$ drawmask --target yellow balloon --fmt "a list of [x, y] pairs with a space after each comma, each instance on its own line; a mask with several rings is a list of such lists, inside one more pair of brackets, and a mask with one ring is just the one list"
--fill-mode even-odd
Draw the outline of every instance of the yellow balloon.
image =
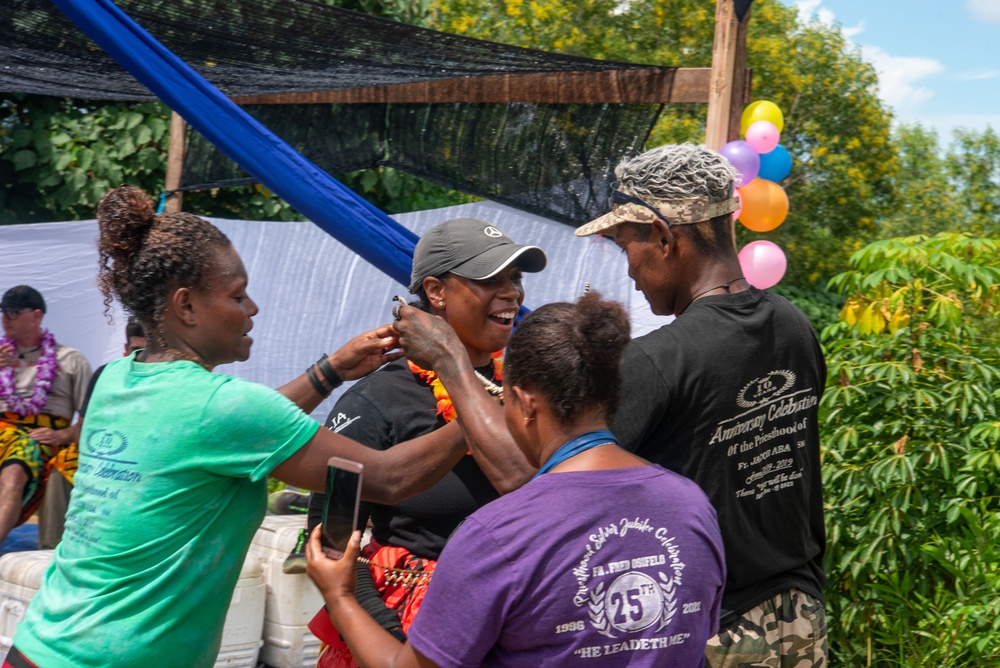
[[746, 131], [749, 126], [756, 121], [765, 120], [774, 124], [780, 133], [783, 129], [783, 115], [780, 109], [772, 102], [763, 100], [750, 103], [744, 110], [741, 116], [741, 124], [740, 135], [745, 136]]
[[769, 232], [781, 225], [784, 221], [789, 211], [789, 203], [787, 195], [781, 186], [771, 181], [757, 178], [738, 189], [742, 200], [742, 208], [739, 220], [745, 227], [756, 232]]

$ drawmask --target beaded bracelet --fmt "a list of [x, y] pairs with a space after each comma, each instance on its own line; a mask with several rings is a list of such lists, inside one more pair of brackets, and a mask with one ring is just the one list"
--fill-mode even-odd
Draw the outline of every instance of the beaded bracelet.
[[306, 369], [306, 374], [308, 379], [316, 393], [325, 398], [331, 394], [332, 390], [327, 390], [320, 381], [312, 365]]
[[329, 360], [329, 356], [325, 353], [316, 363], [316, 364], [331, 387], [331, 391], [343, 384], [343, 380], [333, 367]]

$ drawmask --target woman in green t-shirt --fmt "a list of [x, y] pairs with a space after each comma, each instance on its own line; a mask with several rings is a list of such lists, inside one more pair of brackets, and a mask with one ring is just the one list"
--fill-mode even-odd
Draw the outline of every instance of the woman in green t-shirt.
[[248, 277], [240, 258], [227, 237], [209, 222], [187, 213], [154, 214], [152, 199], [139, 189], [124, 186], [108, 192], [99, 204], [99, 284], [108, 306], [116, 297], [147, 332], [147, 348], [108, 364], [93, 394], [80, 442], [80, 468], [67, 515], [67, 530], [39, 592], [18, 629], [9, 658], [43, 666], [213, 666], [220, 646], [225, 615], [250, 542], [265, 513], [268, 474], [305, 489], [324, 490], [327, 460], [333, 455], [360, 462], [365, 466], [363, 498], [389, 505], [431, 486], [469, 449], [457, 422], [383, 452], [362, 445], [318, 426], [308, 415], [342, 380], [356, 379], [397, 358], [396, 339], [389, 325], [361, 335], [277, 390], [211, 371], [216, 366], [249, 358], [253, 320], [259, 309], [247, 293]]

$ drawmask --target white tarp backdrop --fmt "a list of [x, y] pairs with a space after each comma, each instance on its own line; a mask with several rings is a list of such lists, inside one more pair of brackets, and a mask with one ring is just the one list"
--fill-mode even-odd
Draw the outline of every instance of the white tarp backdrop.
[[[249, 293], [261, 310], [254, 320], [252, 353], [249, 361], [218, 367], [218, 371], [276, 387], [302, 372], [324, 352], [331, 352], [358, 333], [390, 321], [393, 295], [408, 295], [405, 287], [396, 283], [313, 224], [210, 219], [232, 240], [249, 273]], [[17, 284], [29, 284], [43, 293], [48, 309], [43, 325], [53, 332], [58, 341], [82, 351], [94, 368], [121, 355], [124, 343], [124, 318], [118, 304], [112, 305], [113, 324], [108, 321], [97, 285], [96, 220], [0, 227], [0, 293]], [[418, 234], [447, 219], [474, 216], [494, 223], [517, 242], [543, 247], [550, 261], [544, 272], [525, 275], [526, 307], [535, 308], [549, 302], [576, 300], [587, 282], [606, 297], [623, 302], [632, 314], [633, 336], [639, 336], [671, 320], [653, 315], [641, 293], [635, 292], [623, 255], [611, 240], [598, 237], [576, 238], [571, 227], [487, 201], [393, 216], [401, 224]], [[322, 422], [344, 387], [312, 413]]]

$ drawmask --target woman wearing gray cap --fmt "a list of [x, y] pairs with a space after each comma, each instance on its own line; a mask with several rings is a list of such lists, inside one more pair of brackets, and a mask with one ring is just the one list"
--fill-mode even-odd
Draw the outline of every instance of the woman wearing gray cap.
[[[502, 396], [500, 351], [506, 346], [524, 296], [521, 273], [542, 271], [547, 257], [538, 247], [518, 245], [494, 225], [481, 219], [452, 219], [426, 231], [416, 246], [409, 291], [418, 297], [414, 305], [445, 320], [455, 331], [483, 388], [482, 395]], [[442, 480], [421, 494], [394, 505], [365, 504], [359, 523], [362, 529], [369, 516], [372, 523], [372, 540], [363, 551], [369, 566], [358, 570], [363, 579], [369, 572], [382, 603], [372, 594], [366, 607], [380, 608], [383, 624], [401, 638], [416, 614], [439, 556], [449, 536], [468, 515], [498, 497], [490, 461], [478, 461], [470, 452]], [[392, 363], [354, 385], [335, 405], [325, 425], [330, 429], [376, 449], [388, 449], [400, 442], [435, 430], [458, 417], [446, 390], [432, 369], [422, 369], [405, 359]], [[319, 658], [319, 668], [356, 665], [350, 652], [330, 623], [327, 612], [321, 609], [309, 627], [327, 646]], [[496, 438], [509, 440], [498, 401], [485, 401], [485, 411], [495, 411]], [[310, 505], [313, 510], [322, 508], [325, 499], [314, 493]], [[310, 530], [318, 520], [318, 513], [310, 512]]]

